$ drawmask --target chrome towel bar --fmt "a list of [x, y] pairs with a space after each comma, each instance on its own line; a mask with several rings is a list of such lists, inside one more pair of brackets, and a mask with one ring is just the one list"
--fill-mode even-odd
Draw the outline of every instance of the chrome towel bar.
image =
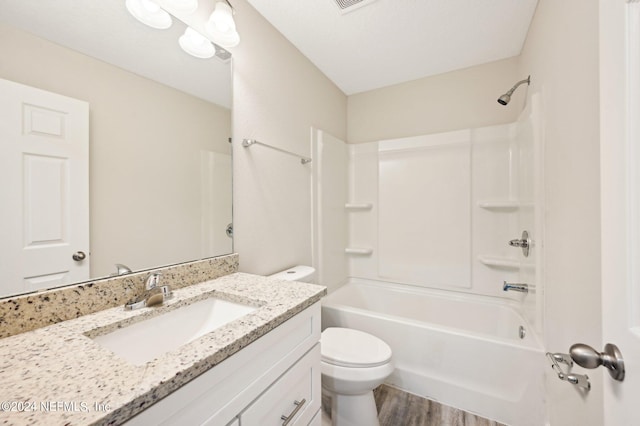
[[305, 164], [310, 163], [312, 159], [277, 147], [264, 143], [254, 139], [243, 139], [242, 146], [246, 148], [251, 146], [255, 144], [264, 146], [286, 154], [294, 156], [301, 159], [301, 164]]

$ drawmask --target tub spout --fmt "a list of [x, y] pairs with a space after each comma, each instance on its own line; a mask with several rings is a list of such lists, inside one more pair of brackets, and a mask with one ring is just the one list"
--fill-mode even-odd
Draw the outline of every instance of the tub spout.
[[515, 291], [519, 292], [528, 293], [528, 284], [522, 283], [509, 283], [505, 281], [504, 280], [503, 287], [503, 291]]

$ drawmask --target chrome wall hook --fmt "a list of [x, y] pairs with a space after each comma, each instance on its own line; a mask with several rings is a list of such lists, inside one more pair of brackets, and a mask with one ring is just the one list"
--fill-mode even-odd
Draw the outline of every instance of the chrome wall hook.
[[570, 355], [561, 353], [553, 353], [547, 352], [546, 355], [551, 362], [551, 367], [557, 375], [559, 379], [570, 383], [586, 390], [590, 390], [591, 385], [590, 384], [589, 377], [586, 375], [572, 373], [568, 371], [566, 372], [560, 367], [559, 363], [566, 364], [570, 368], [574, 365]]

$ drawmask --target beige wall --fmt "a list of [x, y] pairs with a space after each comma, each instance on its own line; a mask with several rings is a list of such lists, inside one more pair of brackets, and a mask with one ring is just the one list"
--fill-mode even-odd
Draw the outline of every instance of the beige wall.
[[[545, 346], [548, 351], [566, 352], [572, 343], [583, 342], [599, 348], [601, 342], [600, 263], [599, 121], [598, 0], [540, 0], [520, 60], [520, 74], [531, 74], [533, 80], [528, 94], [539, 93], [542, 99], [545, 148], [544, 160], [546, 185], [545, 246], [546, 265], [545, 288]], [[585, 395], [555, 377], [549, 369], [547, 376], [547, 400], [550, 406], [551, 425], [579, 424], [586, 425], [603, 425], [602, 404], [602, 373], [594, 371], [588, 374], [592, 381], [591, 391]]]
[[234, 3], [237, 26], [242, 38], [239, 46], [233, 49], [234, 71], [233, 135], [234, 139], [234, 221], [235, 225], [234, 248], [240, 255], [240, 269], [247, 272], [269, 274], [296, 264], [311, 265], [312, 257], [311, 224], [311, 164], [301, 165], [298, 159], [261, 146], [241, 147], [242, 138], [254, 139], [310, 157], [311, 126], [314, 126], [344, 140], [346, 136], [346, 96], [325, 76], [244, 0], [239, 0]]
[[357, 143], [427, 134], [513, 122], [522, 106], [523, 89], [516, 92], [510, 104], [505, 107], [496, 102], [497, 98], [511, 87], [517, 81], [527, 77], [518, 73], [518, 58], [511, 58], [421, 79], [349, 96], [348, 101], [348, 143]]
[[230, 111], [110, 65], [6, 26], [0, 26], [0, 77], [89, 102], [90, 106], [90, 157], [91, 261], [92, 277], [115, 272], [114, 263], [124, 263], [135, 269], [200, 258], [200, 149], [229, 153]]

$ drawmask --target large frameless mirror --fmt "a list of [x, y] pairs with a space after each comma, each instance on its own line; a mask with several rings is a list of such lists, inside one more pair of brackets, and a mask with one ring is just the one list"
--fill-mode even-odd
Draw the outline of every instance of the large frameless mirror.
[[[140, 23], [126, 10], [125, 1], [81, 2], [70, 0], [5, 0], [0, 3], [0, 106], [0, 149], [3, 205], [0, 220], [2, 239], [0, 255], [0, 298], [127, 272], [123, 265], [134, 271], [230, 253], [232, 249], [231, 186], [231, 66], [229, 58], [198, 59], [185, 53], [177, 43], [187, 27], [175, 18], [169, 29], [155, 30]], [[85, 145], [80, 150], [73, 148], [75, 142]]]

